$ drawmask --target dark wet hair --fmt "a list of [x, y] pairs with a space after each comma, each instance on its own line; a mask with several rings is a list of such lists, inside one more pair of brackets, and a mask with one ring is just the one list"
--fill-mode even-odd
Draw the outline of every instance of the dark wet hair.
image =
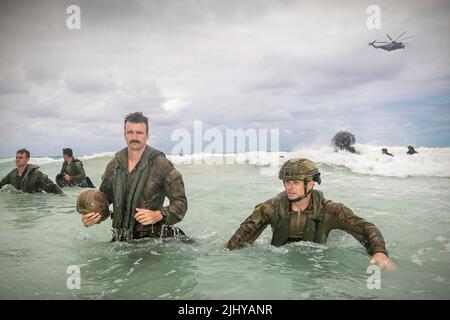
[[146, 127], [146, 133], [148, 133], [148, 118], [143, 115], [142, 112], [133, 112], [135, 113], [130, 113], [125, 117], [124, 124], [124, 130], [127, 122], [138, 123], [145, 123]]
[[70, 157], [73, 157], [73, 150], [70, 148], [64, 148], [63, 151], [63, 155], [66, 155]]
[[17, 153], [21, 154], [25, 154], [26, 158], [30, 158], [30, 153], [27, 149], [23, 148], [21, 149], [16, 151], [16, 155]]

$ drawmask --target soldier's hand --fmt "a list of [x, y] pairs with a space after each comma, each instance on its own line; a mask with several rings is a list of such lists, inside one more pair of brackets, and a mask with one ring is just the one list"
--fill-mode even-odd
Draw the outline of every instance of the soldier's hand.
[[90, 212], [92, 213], [87, 213], [82, 215], [82, 221], [85, 227], [89, 227], [97, 223], [101, 220], [101, 215], [100, 213]]
[[69, 181], [71, 180], [71, 176], [70, 176], [67, 174], [64, 175], [64, 180]]
[[160, 211], [156, 211], [145, 209], [136, 208], [136, 213], [134, 217], [137, 221], [143, 225], [148, 225], [156, 223], [162, 220], [164, 218], [163, 217]]
[[390, 270], [390, 271], [398, 269], [397, 268], [396, 264], [385, 254], [383, 253], [376, 253], [369, 261], [370, 264], [377, 264], [380, 268], [381, 269]]

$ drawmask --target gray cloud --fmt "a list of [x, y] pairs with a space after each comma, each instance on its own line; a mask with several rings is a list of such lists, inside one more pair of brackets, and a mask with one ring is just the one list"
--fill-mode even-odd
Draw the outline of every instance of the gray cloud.
[[8, 70], [8, 68], [4, 68], [0, 76], [0, 95], [13, 94], [25, 93], [29, 90], [30, 86], [26, 80], [24, 72], [19, 67], [15, 70]]
[[[7, 141], [0, 148], [6, 154], [15, 144], [43, 146], [45, 141], [71, 141], [92, 150], [123, 145], [121, 130], [123, 118], [128, 112], [141, 110], [151, 118], [156, 146], [170, 149], [170, 132], [177, 127], [192, 128], [192, 120], [203, 120], [206, 125], [224, 128], [276, 127], [282, 129], [282, 145], [286, 148], [303, 143], [325, 143], [339, 129], [353, 130], [365, 141], [387, 140], [389, 127], [381, 127], [379, 122], [390, 118], [394, 126], [402, 127], [404, 118], [432, 144], [434, 133], [423, 129], [443, 120], [426, 117], [427, 111], [416, 102], [435, 97], [447, 97], [443, 114], [449, 114], [449, 41], [446, 35], [450, 25], [449, 1], [404, 1], [396, 2], [378, 1], [382, 14], [382, 30], [367, 30], [366, 25], [368, 1], [269, 1], [221, 1], [217, 0], [159, 1], [98, 1], [3, 1], [0, 5], [0, 35], [4, 44], [0, 50], [0, 133]], [[368, 41], [386, 39], [385, 34], [397, 35], [405, 30], [417, 36], [410, 40], [406, 50], [387, 52], [367, 47]], [[75, 3], [81, 6], [82, 30], [69, 31], [65, 26], [67, 6]], [[168, 101], [185, 101], [187, 106], [175, 111], [167, 107]], [[12, 135], [7, 128], [14, 121], [21, 131], [20, 135]], [[401, 109], [399, 116], [392, 110], [409, 103], [412, 107]], [[449, 119], [439, 127], [446, 135]]]

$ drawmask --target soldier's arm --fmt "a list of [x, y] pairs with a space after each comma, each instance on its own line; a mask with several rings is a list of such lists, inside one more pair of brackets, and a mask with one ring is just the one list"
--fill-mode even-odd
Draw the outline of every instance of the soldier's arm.
[[166, 195], [169, 200], [169, 205], [161, 209], [161, 212], [164, 217], [162, 223], [166, 224], [171, 225], [175, 224], [181, 221], [184, 217], [187, 211], [187, 199], [185, 193], [184, 183], [182, 177], [180, 173], [173, 165], [168, 159], [162, 167], [162, 171], [163, 175], [162, 182], [164, 190]]
[[275, 213], [275, 207], [274, 202], [270, 200], [266, 202], [255, 207], [253, 211], [249, 217], [245, 220], [235, 232], [226, 244], [226, 248], [230, 250], [239, 249], [245, 246], [254, 242], [261, 234], [265, 229], [270, 222], [271, 218], [271, 213]]
[[66, 174], [65, 170], [66, 166], [65, 165], [65, 161], [64, 161], [62, 166], [61, 169], [60, 174], [64, 175], [65, 174]]
[[115, 171], [114, 173], [114, 163], [112, 159], [108, 164], [103, 175], [102, 176], [102, 181], [99, 190], [103, 192], [105, 195], [107, 199], [109, 204], [113, 203], [114, 201], [113, 185]]
[[40, 177], [38, 179], [40, 186], [45, 192], [49, 193], [60, 194], [64, 194], [62, 190], [50, 179], [49, 179], [47, 175], [46, 175], [41, 172], [39, 172]]
[[82, 164], [80, 162], [76, 162], [74, 165], [74, 172], [76, 172], [78, 174], [71, 176], [71, 180], [76, 184], [81, 184], [84, 180], [86, 177], [85, 171]]
[[11, 173], [8, 173], [0, 182], [0, 187], [1, 189], [4, 185], [9, 184], [10, 184], [10, 179]]
[[334, 219], [334, 229], [340, 229], [350, 234], [360, 242], [366, 249], [369, 254], [373, 255], [377, 253], [383, 253], [387, 255], [389, 254], [385, 246], [385, 242], [379, 229], [373, 224], [354, 214], [351, 209], [340, 203], [335, 203], [329, 200], [324, 200], [325, 212], [331, 214]]

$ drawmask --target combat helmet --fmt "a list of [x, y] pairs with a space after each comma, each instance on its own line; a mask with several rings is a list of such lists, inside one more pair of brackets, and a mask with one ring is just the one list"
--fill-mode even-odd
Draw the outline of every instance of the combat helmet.
[[284, 163], [279, 172], [279, 179], [286, 181], [304, 181], [308, 182], [313, 180], [320, 184], [321, 182], [320, 173], [316, 164], [312, 161], [308, 159], [302, 158], [295, 158], [289, 160]]
[[319, 185], [321, 182], [320, 173], [316, 164], [312, 161], [308, 159], [302, 158], [296, 158], [288, 160], [284, 163], [279, 172], [279, 177], [283, 182], [288, 181], [304, 181], [304, 195], [301, 196], [291, 201], [295, 202], [300, 201], [306, 198], [312, 190], [307, 191], [306, 188], [307, 183], [311, 181], [316, 181]]
[[103, 220], [105, 218], [109, 215], [109, 205], [106, 197], [104, 193], [100, 191], [91, 189], [90, 190], [86, 190], [80, 193], [77, 199], [76, 209], [79, 213], [84, 214], [92, 212], [100, 213]]

